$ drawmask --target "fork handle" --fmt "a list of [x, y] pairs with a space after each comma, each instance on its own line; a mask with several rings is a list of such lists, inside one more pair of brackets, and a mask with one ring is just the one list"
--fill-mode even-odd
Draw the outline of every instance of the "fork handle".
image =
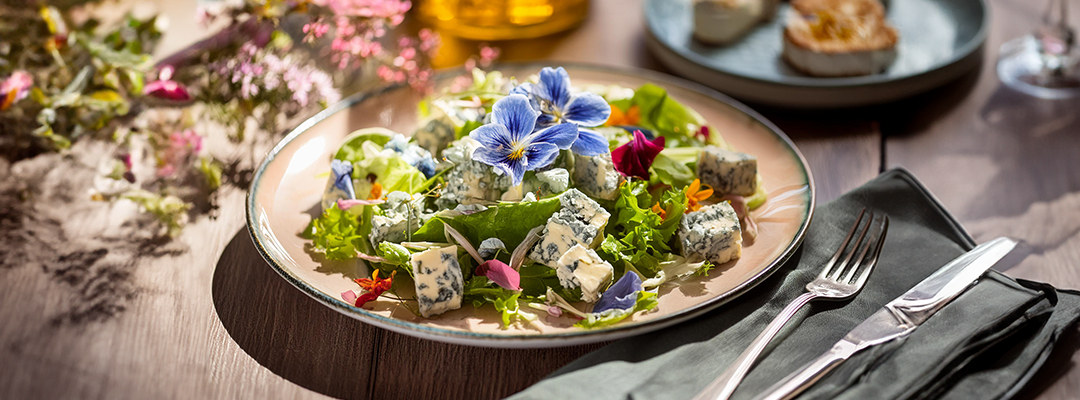
[[798, 312], [800, 308], [819, 296], [808, 292], [801, 295], [787, 305], [770, 323], [766, 328], [736, 360], [733, 364], [696, 396], [694, 400], [728, 400], [731, 395], [769, 343], [792, 317]]

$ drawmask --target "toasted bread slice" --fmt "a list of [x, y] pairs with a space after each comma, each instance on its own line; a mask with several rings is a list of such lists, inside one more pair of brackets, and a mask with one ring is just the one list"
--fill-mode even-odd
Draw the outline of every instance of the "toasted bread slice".
[[724, 45], [735, 41], [743, 36], [762, 21], [765, 2], [770, 0], [694, 0], [694, 37], [700, 41], [710, 44]]
[[804, 15], [812, 15], [822, 12], [827, 12], [835, 14], [840, 14], [863, 17], [873, 17], [885, 19], [885, 10], [881, 2], [877, 0], [791, 0], [791, 7], [798, 13]]
[[[793, 12], [789, 17], [784, 34], [783, 58], [791, 65], [802, 72], [816, 76], [851, 76], [871, 74], [881, 72], [895, 60], [898, 37], [897, 31], [871, 9], [863, 9], [858, 12], [839, 12], [820, 10], [808, 15]], [[821, 2], [837, 0], [814, 0]]]

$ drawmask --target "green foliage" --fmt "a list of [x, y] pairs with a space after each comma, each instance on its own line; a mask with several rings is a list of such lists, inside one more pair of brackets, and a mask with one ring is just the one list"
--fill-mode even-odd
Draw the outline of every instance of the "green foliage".
[[[639, 107], [641, 118], [640, 125], [666, 138], [666, 147], [685, 147], [690, 146], [697, 147], [705, 145], [701, 140], [694, 137], [695, 132], [707, 123], [704, 118], [695, 111], [685, 106], [668, 96], [666, 90], [653, 84], [645, 84], [638, 88], [633, 96], [625, 106], [624, 110], [635, 105]], [[718, 134], [711, 135], [719, 138]]]
[[474, 307], [478, 308], [488, 303], [492, 304], [501, 315], [502, 325], [504, 329], [508, 327], [512, 319], [516, 319], [522, 315], [518, 300], [522, 296], [522, 292], [515, 291], [501, 288], [482, 276], [473, 276], [465, 285], [463, 296], [465, 301], [471, 301]]
[[355, 258], [357, 253], [366, 241], [366, 235], [361, 234], [361, 223], [357, 216], [349, 212], [339, 209], [335, 203], [319, 217], [312, 221], [306, 229], [300, 234], [303, 238], [312, 240], [315, 251], [324, 253], [328, 260], [345, 260]]
[[490, 207], [486, 210], [476, 213], [450, 217], [436, 216], [423, 225], [413, 236], [413, 241], [445, 241], [444, 224], [449, 224], [463, 234], [472, 244], [478, 244], [488, 238], [499, 238], [510, 249], [514, 248], [524, 240], [530, 230], [546, 223], [547, 219], [562, 207], [557, 197], [531, 202], [505, 203]]
[[659, 202], [667, 216], [666, 220], [652, 210], [653, 198], [647, 190], [647, 182], [633, 179], [620, 187], [620, 196], [612, 208], [612, 217], [606, 229], [606, 236], [600, 247], [599, 255], [616, 266], [625, 268], [624, 262], [635, 267], [643, 273], [651, 275], [657, 271], [661, 262], [670, 258], [671, 248], [670, 244], [687, 205], [685, 194], [680, 190], [670, 190], [662, 194]]
[[136, 203], [145, 211], [153, 215], [166, 229], [167, 234], [171, 237], [179, 236], [183, 227], [185, 222], [186, 212], [190, 209], [191, 205], [174, 196], [168, 195], [160, 195], [143, 190], [132, 190], [121, 195], [121, 198], [127, 199]]

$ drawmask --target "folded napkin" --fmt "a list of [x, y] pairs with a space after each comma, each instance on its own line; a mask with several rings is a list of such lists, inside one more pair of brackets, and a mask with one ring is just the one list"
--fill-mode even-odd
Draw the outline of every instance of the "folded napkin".
[[[879, 263], [863, 291], [849, 302], [815, 302], [805, 307], [780, 334], [733, 395], [733, 399], [751, 399], [828, 349], [864, 319], [956, 257], [973, 247], [975, 242], [910, 173], [904, 170], [893, 170], [817, 209], [803, 245], [783, 267], [753, 290], [706, 315], [659, 331], [619, 341], [578, 359], [512, 398], [523, 399], [690, 399], [724, 371], [783, 308], [800, 294], [831, 256], [863, 207], [890, 215], [890, 226]], [[857, 354], [801, 395], [799, 399], [1009, 399], [1043, 363], [1060, 333], [1080, 317], [1080, 292], [1056, 290], [1047, 284], [1015, 280], [991, 270], [974, 286], [917, 328], [909, 337]]]

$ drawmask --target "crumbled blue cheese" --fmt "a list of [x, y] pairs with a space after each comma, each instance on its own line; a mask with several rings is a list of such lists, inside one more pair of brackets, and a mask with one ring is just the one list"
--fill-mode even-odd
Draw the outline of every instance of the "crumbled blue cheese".
[[573, 180], [575, 187], [591, 197], [609, 200], [615, 199], [618, 195], [618, 188], [623, 179], [615, 169], [610, 153], [607, 153], [595, 156], [585, 156], [579, 155], [575, 156]]
[[379, 243], [386, 241], [397, 243], [407, 240], [409, 232], [414, 232], [435, 214], [423, 212], [423, 196], [415, 195], [400, 191], [395, 191], [387, 194], [386, 201], [382, 206], [382, 215], [372, 215], [372, 229], [369, 239], [373, 247], [377, 247]]
[[549, 218], [538, 242], [529, 254], [531, 260], [555, 268], [560, 257], [577, 243], [589, 248], [595, 248], [603, 239], [603, 231], [611, 215], [597, 203], [576, 189], [570, 189], [559, 196], [562, 208]]
[[421, 315], [427, 317], [460, 308], [462, 301], [464, 282], [457, 256], [457, 246], [449, 246], [442, 248], [434, 249], [412, 254], [410, 261], [414, 272], [416, 295]]
[[[499, 200], [505, 188], [498, 179], [491, 166], [472, 159], [472, 155], [476, 148], [481, 147], [480, 143], [470, 138], [462, 138], [444, 151], [445, 158], [454, 163], [453, 169], [443, 175], [447, 185], [440, 189], [436, 205], [442, 209], [454, 208], [457, 204], [471, 204]], [[509, 177], [505, 186], [509, 187]]]
[[541, 185], [540, 189], [542, 193], [550, 193], [552, 194], [565, 192], [569, 186], [569, 173], [566, 169], [560, 168], [552, 168], [552, 169], [536, 173], [536, 178]]
[[455, 140], [455, 134], [456, 128], [451, 118], [439, 110], [417, 124], [417, 128], [413, 133], [412, 137], [420, 147], [425, 149], [435, 156], [439, 156], [448, 145]]
[[595, 251], [576, 243], [564, 254], [560, 257], [555, 268], [561, 285], [565, 288], [571, 290], [577, 288], [581, 288], [582, 300], [588, 302], [595, 302], [599, 297], [600, 291], [611, 283], [614, 272], [612, 265], [600, 258]]
[[683, 255], [690, 262], [707, 260], [715, 264], [720, 264], [737, 259], [741, 256], [741, 245], [742, 241], [741, 230], [738, 218], [730, 203], [724, 202], [706, 206], [697, 211], [686, 214], [681, 221], [678, 233]]
[[744, 153], [724, 149], [714, 146], [707, 146], [701, 151], [697, 164], [697, 174], [702, 184], [708, 185], [713, 188], [718, 196], [729, 194], [744, 196], [753, 195], [757, 189], [757, 160], [754, 156]]

